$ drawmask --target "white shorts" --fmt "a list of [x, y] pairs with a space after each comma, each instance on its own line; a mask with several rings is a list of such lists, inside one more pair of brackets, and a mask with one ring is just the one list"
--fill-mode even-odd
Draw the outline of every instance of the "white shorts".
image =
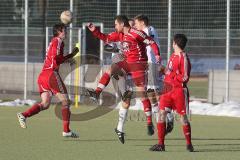
[[163, 74], [162, 76], [158, 70], [158, 66], [160, 65], [153, 63], [148, 63], [148, 82], [147, 89], [152, 89], [159, 90], [162, 88], [163, 82], [162, 84], [163, 80]]

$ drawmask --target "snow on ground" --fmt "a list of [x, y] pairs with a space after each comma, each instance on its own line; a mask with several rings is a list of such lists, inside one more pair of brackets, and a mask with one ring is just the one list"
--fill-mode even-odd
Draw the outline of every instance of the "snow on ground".
[[[190, 105], [190, 109], [192, 114], [200, 115], [204, 115], [221, 116], [238, 117], [240, 117], [240, 103], [234, 102], [223, 103], [215, 105], [209, 103], [205, 103], [198, 101], [191, 101], [189, 105]], [[140, 100], [137, 100], [136, 103], [136, 105], [130, 107], [131, 110], [142, 110], [143, 108]], [[120, 102], [117, 107], [118, 109], [120, 106]]]
[[13, 101], [3, 102], [0, 101], [0, 106], [9, 106], [16, 107], [26, 105], [30, 105], [30, 106], [34, 104], [35, 103], [37, 102], [33, 100], [23, 100], [17, 99]]
[[190, 109], [192, 113], [192, 114], [205, 115], [223, 116], [238, 117], [240, 117], [240, 103], [235, 102], [231, 102], [223, 103], [215, 105], [208, 103], [203, 103], [199, 101], [193, 101], [191, 102], [190, 103]]
[[[240, 103], [235, 102], [231, 102], [223, 103], [215, 105], [209, 103], [205, 103], [198, 101], [191, 101], [189, 105], [190, 105], [190, 109], [192, 114], [203, 115], [222, 116], [236, 117], [240, 117]], [[37, 102], [33, 100], [25, 100], [15, 99], [17, 100], [6, 102], [2, 102], [0, 99], [0, 106], [11, 106], [15, 107], [19, 106], [28, 105], [30, 106]], [[131, 106], [130, 107], [131, 110], [142, 110], [143, 108], [143, 107], [140, 100], [136, 100], [136, 104]], [[119, 108], [121, 104], [122, 103], [119, 103], [116, 108]]]

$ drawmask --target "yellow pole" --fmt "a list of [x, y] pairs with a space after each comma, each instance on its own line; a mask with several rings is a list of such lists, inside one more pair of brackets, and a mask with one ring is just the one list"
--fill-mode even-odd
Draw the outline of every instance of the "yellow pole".
[[78, 43], [77, 42], [75, 46], [78, 47], [79, 51], [73, 58], [74, 58], [76, 62], [75, 66], [76, 64], [76, 68], [74, 72], [75, 72], [74, 87], [75, 99], [74, 97], [75, 104], [75, 108], [78, 108], [79, 107], [79, 103], [77, 102], [79, 102], [79, 98], [80, 94], [79, 95], [80, 80], [79, 70], [80, 68], [79, 69], [80, 65], [80, 44]]

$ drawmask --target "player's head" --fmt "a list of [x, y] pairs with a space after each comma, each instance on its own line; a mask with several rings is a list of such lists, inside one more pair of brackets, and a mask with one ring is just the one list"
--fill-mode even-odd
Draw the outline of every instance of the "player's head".
[[129, 22], [128, 20], [130, 27], [134, 27], [135, 23], [134, 25], [134, 20], [133, 19], [129, 19]]
[[149, 25], [149, 20], [147, 16], [142, 14], [138, 15], [134, 18], [135, 27], [139, 30], [142, 30], [147, 26]]
[[115, 28], [117, 32], [123, 32], [124, 27], [130, 27], [128, 20], [129, 21], [127, 17], [124, 15], [118, 15], [117, 17], [116, 15], [115, 22]]
[[58, 37], [62, 39], [64, 39], [66, 35], [66, 26], [62, 23], [57, 23], [59, 24], [55, 24], [53, 27], [53, 35], [54, 37]]
[[186, 36], [183, 34], [175, 34], [173, 40], [173, 46], [174, 50], [178, 48], [182, 50], [184, 50], [185, 46], [186, 46], [187, 42], [188, 41]]

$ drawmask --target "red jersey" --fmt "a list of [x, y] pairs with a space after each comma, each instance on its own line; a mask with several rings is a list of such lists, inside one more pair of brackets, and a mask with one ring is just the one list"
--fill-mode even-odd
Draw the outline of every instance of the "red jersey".
[[56, 37], [54, 37], [51, 41], [47, 49], [46, 53], [46, 57], [44, 63], [44, 67], [43, 65], [42, 71], [58, 71], [60, 64], [64, 62], [65, 58], [64, 60], [63, 52], [64, 48], [64, 43], [60, 38]]
[[170, 57], [169, 61], [168, 62], [166, 70], [165, 75], [164, 81], [169, 83], [173, 85], [173, 87], [186, 87], [187, 83], [189, 80], [191, 69], [191, 64], [189, 58], [187, 54], [183, 52], [181, 52], [180, 55], [177, 55], [173, 53]]
[[116, 32], [113, 32], [109, 34], [105, 34], [101, 33], [97, 28], [94, 32], [93, 30], [93, 35], [97, 37], [107, 43], [112, 42], [121, 42], [121, 49], [126, 57], [127, 62], [147, 62], [148, 58], [147, 57], [146, 50], [146, 46], [149, 45], [150, 45], [153, 50], [158, 61], [160, 61], [160, 54], [158, 46], [151, 37], [147, 36], [145, 32], [137, 30], [131, 27], [127, 35], [121, 32], [120, 33]]

